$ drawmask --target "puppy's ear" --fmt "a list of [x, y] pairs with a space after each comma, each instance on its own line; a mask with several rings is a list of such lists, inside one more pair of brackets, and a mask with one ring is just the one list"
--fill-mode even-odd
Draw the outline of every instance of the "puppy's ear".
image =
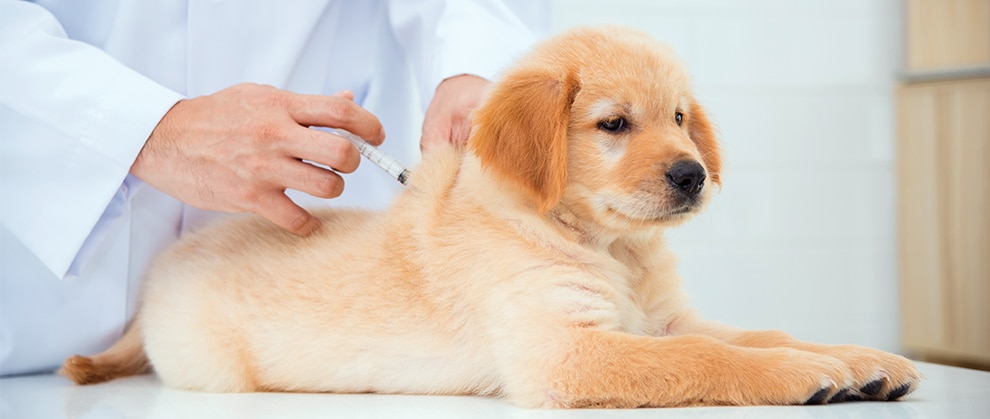
[[517, 183], [531, 196], [539, 212], [545, 213], [555, 206], [561, 198], [567, 179], [567, 133], [571, 105], [579, 88], [577, 78], [571, 72], [555, 71], [550, 68], [521, 68], [509, 74], [492, 90], [484, 105], [475, 112], [475, 128], [470, 141], [470, 146], [485, 168], [491, 171], [494, 175]]
[[721, 185], [721, 181], [720, 174], [722, 169], [721, 152], [714, 130], [707, 116], [701, 106], [696, 103], [692, 103], [688, 129], [690, 137], [695, 144], [702, 158], [708, 172], [708, 178], [715, 184]]

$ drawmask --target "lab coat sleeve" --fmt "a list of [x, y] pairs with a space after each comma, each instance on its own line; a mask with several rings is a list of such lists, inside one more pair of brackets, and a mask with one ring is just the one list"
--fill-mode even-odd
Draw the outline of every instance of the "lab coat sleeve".
[[64, 277], [83, 261], [75, 260], [101, 241], [100, 224], [110, 222], [121, 213], [121, 201], [127, 199], [127, 185], [135, 183], [132, 178], [125, 182], [131, 165], [158, 121], [182, 96], [129, 69], [98, 48], [68, 38], [59, 22], [44, 8], [29, 2], [0, 0], [0, 180], [2, 225], [58, 276]]
[[[492, 0], [437, 0], [423, 1], [393, 0], [388, 3], [390, 24], [396, 37], [405, 51], [417, 79], [423, 110], [432, 99], [435, 88], [446, 78], [463, 74], [470, 74], [493, 80], [499, 71], [528, 49], [546, 29], [550, 7], [542, 0], [536, 0], [520, 3]], [[540, 12], [545, 19], [522, 19], [514, 12], [523, 10]]]

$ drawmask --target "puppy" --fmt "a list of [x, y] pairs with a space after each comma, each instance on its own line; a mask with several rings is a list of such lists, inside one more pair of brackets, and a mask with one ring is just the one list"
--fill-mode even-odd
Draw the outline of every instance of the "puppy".
[[850, 400], [895, 400], [915, 390], [921, 374], [903, 357], [855, 345], [832, 346], [801, 342], [781, 332], [745, 331], [703, 320], [688, 306], [672, 256], [663, 241], [664, 231], [700, 211], [720, 181], [720, 152], [709, 120], [690, 92], [687, 75], [670, 51], [642, 33], [615, 27], [573, 30], [544, 42], [506, 72], [474, 115], [474, 128], [466, 152], [451, 149], [431, 152], [413, 174], [410, 186], [385, 213], [338, 210], [321, 212], [322, 228], [307, 238], [296, 237], [254, 216], [223, 223], [185, 238], [165, 252], [149, 271], [141, 312], [122, 339], [102, 355], [68, 358], [61, 372], [78, 383], [97, 382], [154, 369], [167, 386], [210, 392], [359, 392], [486, 395], [506, 398], [525, 407], [612, 407], [823, 403]]

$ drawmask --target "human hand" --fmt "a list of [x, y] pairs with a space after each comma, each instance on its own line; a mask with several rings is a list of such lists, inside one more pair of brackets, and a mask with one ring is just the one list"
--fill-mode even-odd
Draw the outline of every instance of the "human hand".
[[434, 96], [425, 114], [420, 147], [422, 152], [426, 152], [431, 148], [440, 144], [447, 143], [462, 145], [466, 143], [471, 130], [470, 112], [479, 105], [490, 82], [483, 78], [471, 75], [459, 75], [444, 80], [437, 88]]
[[[307, 235], [319, 225], [319, 221], [288, 198], [284, 192], [289, 187], [318, 197], [331, 198], [339, 196], [343, 189], [343, 179], [335, 172], [348, 173], [356, 169], [360, 160], [360, 154], [347, 140], [329, 133], [308, 128], [313, 125], [346, 129], [377, 145], [384, 140], [384, 132], [378, 118], [353, 102], [353, 95], [348, 91], [331, 96], [301, 95], [266, 86], [246, 83], [233, 86], [213, 94], [180, 101], [169, 110], [152, 132], [131, 168], [132, 174], [161, 191], [197, 208], [230, 212], [253, 212], [298, 235]], [[302, 161], [321, 163], [333, 169], [329, 170]]]

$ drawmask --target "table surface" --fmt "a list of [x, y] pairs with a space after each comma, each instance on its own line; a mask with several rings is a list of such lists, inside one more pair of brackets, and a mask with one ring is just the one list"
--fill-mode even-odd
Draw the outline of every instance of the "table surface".
[[539, 410], [518, 408], [502, 400], [476, 397], [361, 394], [314, 394], [280, 393], [213, 394], [164, 388], [153, 375], [137, 376], [92, 386], [75, 386], [63, 377], [49, 374], [15, 377], [0, 379], [0, 418], [306, 418], [310, 417], [381, 418], [577, 418], [644, 418], [651, 417], [674, 418], [874, 418], [990, 418], [990, 373], [927, 363], [917, 363], [926, 378], [916, 392], [897, 402], [856, 402], [820, 406], [716, 407], [614, 410]]

